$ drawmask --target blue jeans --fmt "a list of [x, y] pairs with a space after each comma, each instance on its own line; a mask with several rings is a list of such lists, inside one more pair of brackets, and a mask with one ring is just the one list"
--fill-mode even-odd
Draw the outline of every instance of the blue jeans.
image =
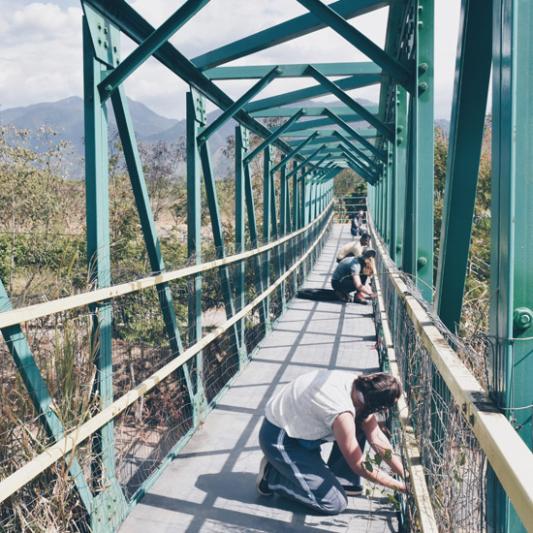
[[[351, 485], [360, 485], [360, 477], [354, 474], [346, 462], [335, 442], [327, 464], [323, 460], [320, 453], [320, 448], [322, 441], [306, 441], [289, 437], [284, 430], [272, 424], [265, 419], [260, 430], [259, 437], [260, 446], [270, 465], [267, 471], [266, 478], [269, 489], [280, 496], [296, 501], [318, 512], [332, 515], [341, 513], [347, 507], [347, 498], [344, 490], [337, 476], [344, 478]], [[364, 446], [364, 436], [363, 432], [357, 432], [362, 435], [360, 442]]]

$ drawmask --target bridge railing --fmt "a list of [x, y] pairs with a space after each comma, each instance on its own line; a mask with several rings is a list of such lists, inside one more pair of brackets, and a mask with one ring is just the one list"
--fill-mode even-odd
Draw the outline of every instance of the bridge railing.
[[[412, 530], [439, 531], [487, 531], [487, 508], [492, 504], [487, 499], [487, 465], [491, 466], [527, 530], [533, 530], [533, 456], [510, 422], [490, 398], [483, 383], [483, 355], [479, 357], [447, 330], [429, 308], [408, 276], [399, 271], [388, 255], [381, 239], [370, 220], [370, 228], [377, 253], [378, 293], [376, 315], [379, 349], [383, 366], [398, 374], [404, 385], [406, 402], [400, 415], [403, 423], [397, 429], [397, 437], [403, 444], [415, 488], [414, 495], [406, 501], [403, 516]], [[416, 483], [421, 471], [426, 479]]]
[[[1, 426], [0, 530], [17, 530], [14, 524], [25, 523], [29, 529], [52, 523], [60, 530], [109, 531], [117, 527], [168, 463], [185, 444], [233, 378], [246, 363], [271, 324], [283, 313], [287, 302], [310, 269], [321, 249], [333, 217], [333, 204], [324, 202], [324, 210], [309, 224], [270, 243], [227, 257], [48, 302], [0, 312], [0, 325], [6, 344], [1, 348], [3, 401], [12, 401], [14, 417]], [[189, 298], [188, 285], [201, 272], [205, 283], [218, 283], [216, 274], [226, 267], [234, 280], [245, 266], [245, 301], [232, 315], [219, 308], [210, 325], [204, 320], [203, 336], [196, 342], [186, 343], [180, 353], [170, 350], [167, 338], [144, 343], [142, 334], [131, 337], [121, 333], [132, 312], [151, 305], [154, 315], [162, 322], [157, 303], [157, 292], [164, 282], [170, 285], [176, 305], [186, 305]], [[113, 363], [111, 375], [114, 397], [107, 407], [101, 408], [93, 389], [96, 377], [90, 340], [104, 334], [101, 330], [94, 335], [95, 309], [108, 304], [113, 308]], [[63, 350], [71, 350], [71, 358], [56, 357], [50, 347], [53, 337], [60, 335]], [[262, 267], [271, 258], [272, 266], [266, 285], [261, 285]], [[55, 435], [48, 429], [54, 422], [63, 431]], [[39, 403], [42, 413], [31, 407], [31, 400]], [[101, 430], [111, 427], [111, 437]], [[101, 485], [102, 478], [110, 480], [108, 484]], [[110, 470], [103, 477], [101, 468]]]

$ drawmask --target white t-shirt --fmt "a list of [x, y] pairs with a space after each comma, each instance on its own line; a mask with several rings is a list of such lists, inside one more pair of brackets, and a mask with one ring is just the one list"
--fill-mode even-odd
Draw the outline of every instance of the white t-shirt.
[[269, 422], [285, 430], [288, 435], [293, 438], [312, 440], [324, 439], [330, 441], [334, 440], [332, 425], [338, 415], [344, 412], [350, 412], [355, 418], [355, 409], [351, 395], [353, 383], [358, 376], [356, 372], [317, 370], [302, 375], [287, 385], [270, 399], [266, 407], [266, 417]]

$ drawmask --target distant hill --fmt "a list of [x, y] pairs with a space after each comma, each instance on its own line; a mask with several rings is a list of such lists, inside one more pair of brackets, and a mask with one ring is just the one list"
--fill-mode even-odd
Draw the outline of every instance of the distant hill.
[[[45, 125], [57, 133], [57, 139], [69, 142], [72, 147], [72, 153], [66, 162], [67, 174], [70, 178], [79, 179], [83, 176], [84, 136], [83, 101], [80, 97], [74, 96], [57, 101], [34, 104], [29, 106], [6, 109], [0, 112], [0, 125], [12, 125], [19, 129], [26, 129], [33, 133]], [[171, 143], [177, 143], [185, 136], [186, 128], [186, 121], [166, 118], [156, 113], [140, 102], [128, 99], [129, 106], [137, 140], [146, 143], [155, 143], [160, 140]], [[224, 160], [222, 150], [228, 136], [233, 134], [234, 124], [229, 121], [209, 140], [216, 174], [225, 176], [228, 170], [228, 162]], [[117, 128], [113, 114], [110, 109], [110, 139], [116, 134]], [[30, 146], [39, 151], [38, 138], [30, 135]], [[220, 111], [214, 111], [208, 114], [208, 119], [212, 120], [219, 115]]]

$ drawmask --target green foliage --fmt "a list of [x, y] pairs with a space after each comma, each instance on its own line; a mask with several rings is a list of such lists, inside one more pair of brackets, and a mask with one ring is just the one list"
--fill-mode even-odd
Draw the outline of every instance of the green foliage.
[[334, 194], [337, 198], [351, 195], [352, 194], [366, 194], [367, 190], [367, 184], [363, 179], [350, 169], [344, 169], [335, 177], [334, 184]]

